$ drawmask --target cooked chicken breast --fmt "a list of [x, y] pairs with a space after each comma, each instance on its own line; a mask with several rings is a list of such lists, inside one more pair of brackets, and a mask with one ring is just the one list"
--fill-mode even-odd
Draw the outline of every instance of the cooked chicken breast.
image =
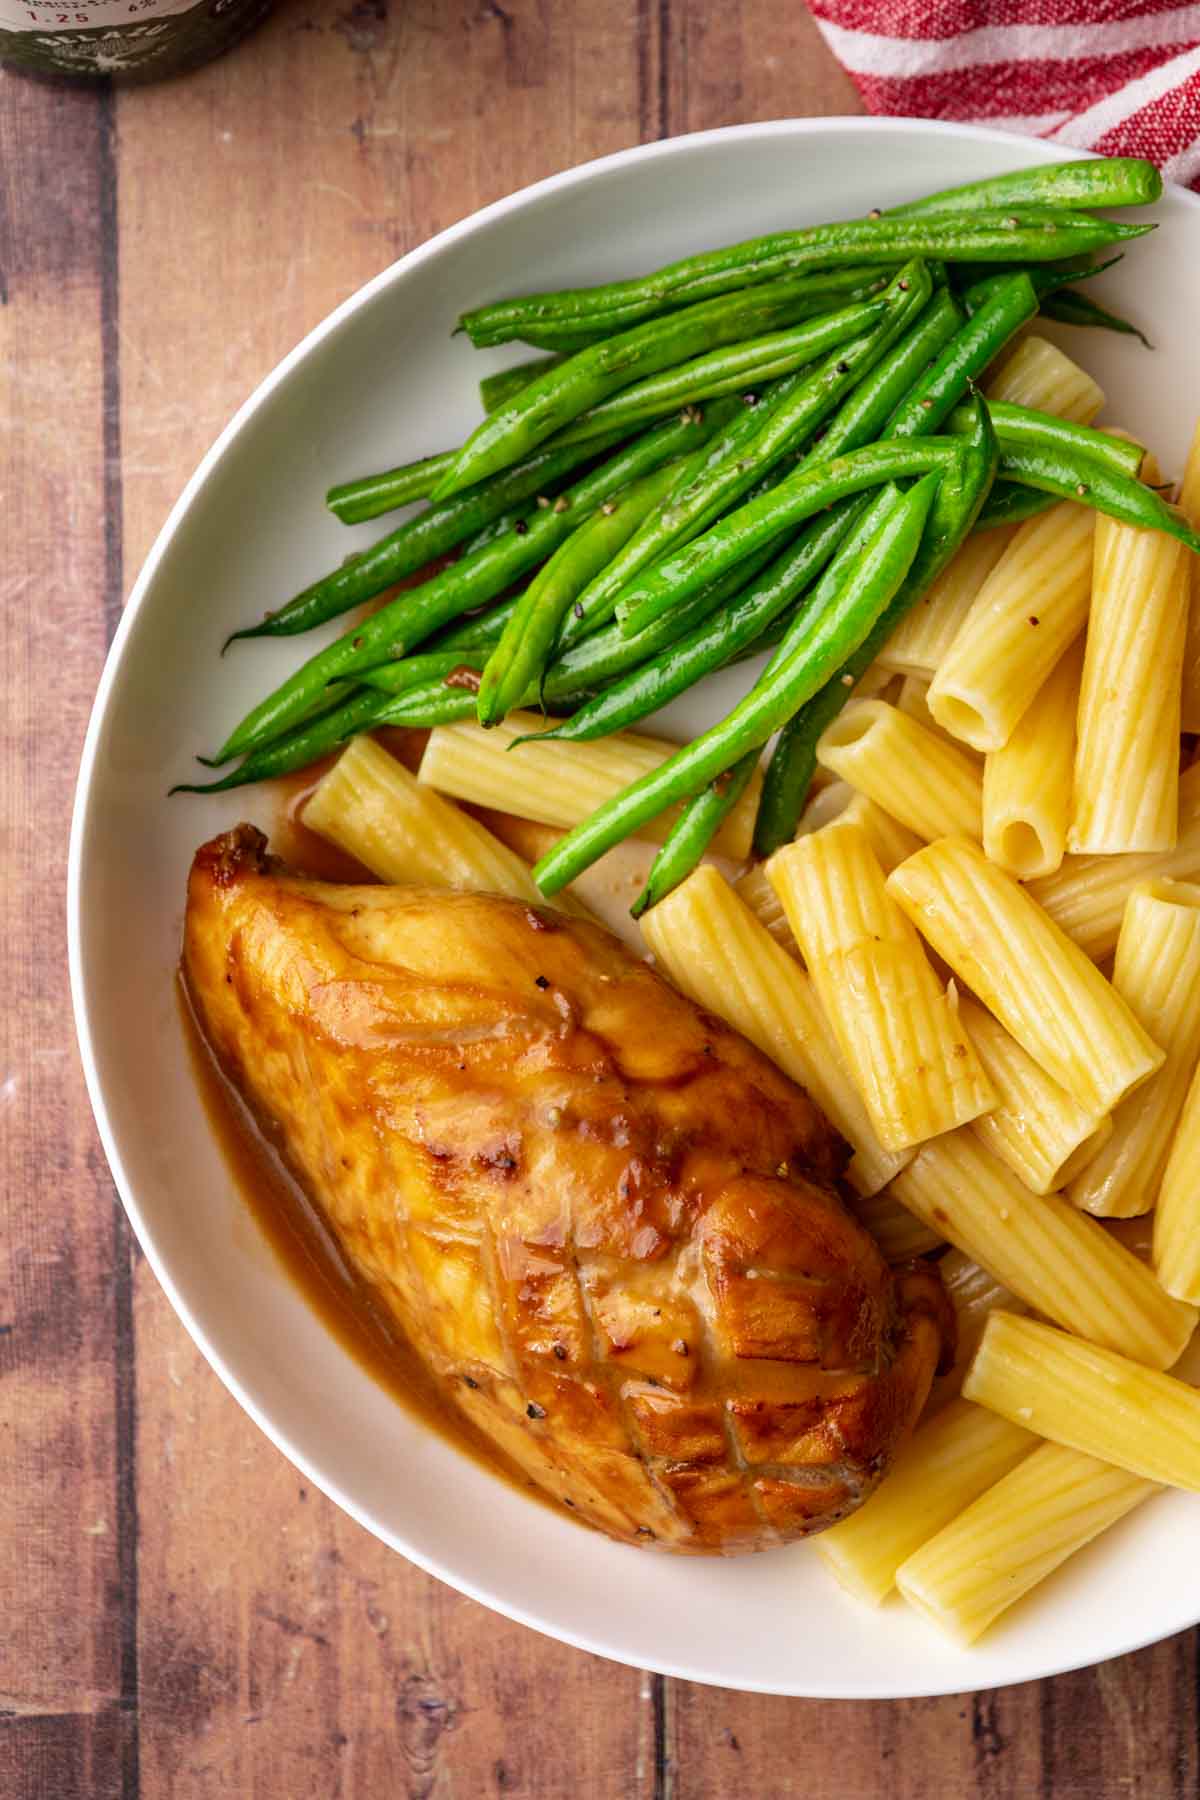
[[375, 886], [339, 887], [290, 876], [273, 862], [260, 833], [245, 825], [200, 849], [190, 877], [184, 945], [185, 974], [203, 1027], [225, 1070], [269, 1129], [345, 1250], [461, 1411], [573, 1515], [621, 1539], [683, 1551], [745, 1551], [803, 1536], [846, 1516], [872, 1491], [915, 1419], [953, 1330], [937, 1273], [926, 1264], [895, 1273], [836, 1196], [844, 1148], [807, 1096], [743, 1039], [685, 999], [602, 929], [507, 899]]

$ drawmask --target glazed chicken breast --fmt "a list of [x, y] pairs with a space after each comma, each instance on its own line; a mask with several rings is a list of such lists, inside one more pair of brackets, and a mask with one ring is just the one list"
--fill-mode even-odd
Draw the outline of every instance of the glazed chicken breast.
[[845, 1149], [808, 1097], [742, 1038], [689, 1002], [601, 928], [504, 898], [377, 886], [336, 886], [290, 876], [267, 855], [264, 837], [246, 825], [203, 846], [193, 862], [186, 913], [183, 969], [198, 1016], [221, 1065], [277, 1143], [340, 1244], [456, 1407], [551, 1497], [615, 1538], [687, 1552], [749, 1551], [803, 1536], [845, 1517], [873, 1490], [916, 1418], [954, 1330], [936, 1271], [925, 1263], [892, 1271], [835, 1191]]

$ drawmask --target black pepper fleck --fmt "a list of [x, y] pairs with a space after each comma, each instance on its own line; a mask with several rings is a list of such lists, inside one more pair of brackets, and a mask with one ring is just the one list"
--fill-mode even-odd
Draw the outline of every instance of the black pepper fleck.
[[550, 984], [548, 978], [540, 974], [535, 977], [535, 986], [544, 991], [549, 988]]
[[546, 1418], [546, 1409], [534, 1402], [529, 1402], [526, 1408], [526, 1412], [528, 1417], [533, 1420], [540, 1420]]

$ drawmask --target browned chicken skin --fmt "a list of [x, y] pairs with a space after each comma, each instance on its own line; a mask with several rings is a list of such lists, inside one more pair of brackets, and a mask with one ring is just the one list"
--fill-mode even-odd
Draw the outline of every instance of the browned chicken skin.
[[351, 1258], [461, 1410], [552, 1496], [613, 1537], [684, 1551], [744, 1551], [804, 1536], [848, 1514], [873, 1488], [918, 1414], [952, 1330], [938, 1275], [925, 1264], [896, 1274], [833, 1191], [845, 1148], [807, 1097], [743, 1039], [687, 1001], [602, 929], [502, 898], [371, 886], [337, 887], [287, 876], [266, 856], [262, 834], [243, 826], [200, 849], [189, 880], [184, 969], [201, 1022], [226, 1070], [265, 1122]]

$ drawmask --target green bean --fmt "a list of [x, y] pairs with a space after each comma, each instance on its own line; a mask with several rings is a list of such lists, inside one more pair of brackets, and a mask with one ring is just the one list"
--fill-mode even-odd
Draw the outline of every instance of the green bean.
[[679, 479], [677, 465], [667, 464], [601, 504], [557, 549], [527, 587], [487, 661], [477, 695], [477, 718], [484, 727], [498, 724], [529, 689], [539, 683], [563, 615], [594, 576], [608, 564], [646, 516], [659, 505]]
[[[990, 401], [989, 410], [1002, 450], [1027, 444], [1078, 452], [1097, 458], [1108, 466], [1132, 477], [1137, 477], [1145, 454], [1143, 445], [1037, 410], [1002, 402]], [[972, 408], [960, 405], [946, 422], [951, 433], [970, 432], [973, 424]]]
[[693, 628], [709, 618], [753, 581], [775, 552], [775, 545], [765, 545], [715, 582], [700, 588], [671, 615], [663, 615], [642, 634], [627, 636], [614, 621], [564, 650], [551, 665], [542, 686], [542, 696], [552, 703], [601, 687], [681, 640]]
[[[362, 684], [376, 692], [397, 696], [436, 684], [467, 692], [473, 697], [485, 659], [485, 651], [477, 648], [425, 650], [362, 672]], [[461, 671], [465, 672], [469, 679], [448, 681], [449, 677], [455, 676]]]
[[588, 439], [599, 430], [631, 425], [661, 416], [679, 406], [753, 388], [811, 363], [815, 357], [849, 339], [879, 316], [880, 302], [863, 304], [805, 321], [781, 331], [716, 349], [635, 383], [584, 413], [553, 440], [558, 444]]
[[526, 503], [501, 514], [483, 526], [461, 545], [460, 556], [468, 556], [488, 544], [494, 542], [517, 529], [519, 525], [526, 524], [534, 511]]
[[[893, 416], [887, 432], [894, 438], [926, 436], [951, 412], [972, 378], [983, 370], [1037, 307], [1026, 276], [1019, 274], [997, 290], [943, 347], [928, 369], [910, 389]], [[636, 599], [632, 589], [622, 594], [617, 606], [618, 615], [630, 630], [643, 630], [651, 617], [688, 591], [688, 551], [656, 566], [645, 579], [645, 600]], [[749, 509], [744, 508], [721, 523], [735, 533], [752, 522]], [[698, 559], [710, 553], [709, 541], [722, 527], [693, 542], [692, 550]], [[785, 483], [775, 494], [778, 498], [791, 483]], [[675, 587], [676, 580], [684, 580], [683, 588]], [[817, 460], [814, 453], [805, 468]]]
[[671, 304], [690, 303], [817, 266], [875, 261], [899, 263], [913, 257], [934, 257], [949, 262], [1007, 261], [1018, 263], [1060, 260], [1141, 236], [1153, 227], [1110, 222], [1068, 210], [1024, 208], [922, 217], [855, 220], [780, 233], [691, 257], [648, 275], [598, 287], [543, 293], [501, 302], [466, 313], [460, 322], [477, 345], [500, 343], [551, 320], [567, 330], [630, 326]]
[[841, 544], [859, 502], [851, 497], [811, 521], [791, 543], [714, 618], [704, 619], [677, 639], [666, 644], [659, 654], [630, 668], [620, 679], [606, 686], [569, 718], [544, 736], [567, 741], [591, 741], [629, 727], [658, 710], [708, 674], [726, 665], [754, 647], [774, 620], [783, 614], [816, 577]]
[[[537, 450], [524, 462], [470, 492], [427, 510], [312, 584], [259, 624], [232, 634], [226, 645], [240, 639], [294, 635], [308, 631], [380, 594], [396, 582], [421, 569], [514, 507], [514, 503], [552, 487], [604, 446], [600, 443], [593, 446], [572, 445], [558, 450]], [[609, 448], [621, 439], [619, 432], [606, 440]], [[518, 520], [513, 528], [519, 535], [523, 526]]]
[[770, 810], [756, 826], [755, 847], [758, 854], [768, 854], [792, 836], [814, 772], [816, 743], [908, 610], [942, 571], [973, 526], [995, 478], [999, 447], [985, 404], [975, 396], [975, 427], [969, 438], [960, 439], [965, 453], [943, 476], [917, 556], [891, 603], [841, 670], [794, 715], [771, 761], [788, 767], [768, 768], [764, 792], [771, 786]]
[[384, 472], [334, 486], [327, 491], [325, 503], [343, 523], [352, 524], [366, 521], [387, 511], [429, 496], [457, 459], [458, 451], [448, 451], [432, 455]]
[[804, 459], [805, 466], [827, 461], [879, 438], [896, 407], [963, 324], [962, 310], [947, 289], [940, 289], [906, 333], [850, 393], [827, 426], [818, 433]]
[[909, 217], [1019, 206], [1074, 207], [1089, 208], [1151, 205], [1162, 196], [1162, 179], [1155, 165], [1143, 159], [1114, 157], [1065, 162], [1019, 170], [953, 187], [888, 210], [884, 217]]
[[[871, 291], [888, 280], [894, 272], [894, 262], [868, 263], [813, 270], [795, 279], [804, 284], [797, 292], [803, 296], [803, 311], [798, 317], [814, 316], [865, 296], [864, 285]], [[604, 340], [634, 321], [581, 331], [568, 320], [556, 320], [551, 314], [536, 321], [527, 320], [516, 340], [506, 334], [485, 343], [473, 336], [473, 341], [478, 348], [511, 341], [523, 341], [548, 351], [570, 354]], [[644, 312], [642, 318], [657, 318], [693, 303], [693, 298], [685, 296], [677, 301], [667, 297]], [[733, 283], [727, 291], [734, 291], [743, 284]], [[461, 322], [458, 330], [467, 329]]]
[[381, 694], [368, 690], [360, 692], [331, 712], [327, 712], [247, 755], [237, 768], [213, 782], [205, 784], [175, 784], [168, 793], [215, 793], [274, 778], [302, 768], [337, 749], [349, 738], [371, 728], [386, 702]]
[[906, 397], [887, 426], [888, 436], [924, 435], [939, 428], [972, 380], [979, 376], [1015, 333], [1037, 313], [1037, 298], [1027, 274], [1017, 273], [999, 285], [973, 314]]
[[930, 474], [905, 495], [902, 506], [866, 546], [849, 580], [823, 613], [810, 619], [806, 634], [769, 677], [766, 673], [727, 718], [633, 783], [565, 835], [535, 867], [533, 876], [544, 894], [551, 896], [620, 840], [641, 828], [670, 804], [690, 796], [766, 739], [842, 665], [868, 632], [899, 589], [918, 552], [938, 479]]
[[452, 724], [475, 719], [475, 694], [464, 688], [450, 688], [440, 681], [431, 681], [391, 699], [380, 693], [381, 709], [371, 722], [372, 726], [386, 725], [414, 729], [431, 729], [439, 725]]
[[1094, 457], [1062, 448], [1030, 444], [1019, 446], [1002, 446], [999, 468], [1002, 475], [1059, 498], [1074, 500], [1122, 522], [1143, 529], [1160, 531], [1180, 541], [1195, 553], [1200, 553], [1200, 539], [1179, 513], [1151, 488]]
[[515, 609], [519, 596], [513, 596], [481, 612], [470, 614], [427, 639], [422, 649], [431, 653], [452, 649], [487, 649], [497, 642], [510, 616]]
[[669, 610], [704, 582], [716, 579], [750, 550], [776, 538], [848, 494], [954, 465], [962, 454], [962, 439], [931, 438], [923, 440], [886, 440], [790, 475], [772, 492], [726, 516], [708, 532], [646, 571], [625, 589], [617, 613], [629, 633], [641, 630], [662, 611]]
[[1078, 293], [1071, 288], [1063, 288], [1043, 300], [1041, 309], [1044, 316], [1057, 322], [1081, 327], [1100, 328], [1135, 337], [1149, 350], [1153, 346], [1143, 331], [1130, 321], [1106, 308], [1089, 296]]
[[[812, 522], [757, 581], [742, 562], [731, 573], [746, 575], [736, 601], [716, 620], [707, 624], [709, 607], [693, 623], [688, 602], [661, 614], [636, 636], [624, 640], [627, 646], [645, 645], [660, 638], [663, 655], [655, 662], [643, 656], [623, 665], [630, 670], [623, 680], [605, 689], [550, 735], [572, 740], [591, 739], [627, 726], [653, 712], [708, 673], [754, 652], [773, 628], [773, 621], [809, 583], [867, 503], [849, 499]], [[944, 291], [937, 295], [908, 333], [849, 396], [808, 458], [809, 465], [870, 441], [898, 401], [962, 319], [954, 298]], [[757, 560], [772, 556], [773, 544], [756, 552]], [[592, 673], [609, 677], [618, 671], [610, 665]], [[579, 649], [585, 650], [596, 639], [585, 639]]]
[[1038, 516], [1059, 503], [1056, 495], [1041, 492], [1012, 481], [996, 480], [975, 522], [973, 530], [982, 531], [1022, 523], [1027, 519]]
[[[793, 837], [814, 772], [816, 740], [838, 710], [885, 638], [882, 626], [872, 633], [870, 657], [861, 656], [784, 729], [767, 767], [755, 828], [755, 851], [765, 856]], [[926, 376], [913, 391], [920, 404], [902, 408], [896, 420], [908, 434], [921, 436], [943, 418], [971, 374], [988, 365], [1000, 341], [1007, 341], [1024, 304], [1018, 284], [996, 289], [934, 367], [932, 381]], [[968, 491], [978, 497], [990, 487], [994, 475], [996, 444], [990, 413], [976, 397], [956, 414], [959, 429], [972, 440], [972, 463], [967, 476]], [[949, 541], [960, 542], [961, 506], [954, 479], [947, 479], [935, 502], [929, 541], [937, 546], [940, 522], [949, 519]], [[876, 522], [869, 512], [856, 528], [860, 533]], [[945, 534], [938, 554], [948, 561]], [[853, 556], [853, 540], [847, 550]]]
[[[802, 707], [783, 727], [766, 769], [755, 822], [754, 853], [765, 856], [794, 837], [814, 768], [805, 748], [803, 734], [807, 708]], [[829, 565], [808, 605], [822, 607], [845, 579], [864, 546], [885, 521], [892, 516], [900, 500], [898, 489], [886, 486], [872, 499], [854, 502], [857, 509], [851, 529], [834, 561]], [[837, 678], [847, 699], [852, 689], [853, 680], [842, 674]], [[786, 644], [776, 651], [776, 657], [787, 653]], [[798, 630], [799, 616], [793, 622], [792, 631]]]
[[[694, 595], [676, 619], [661, 621], [641, 638], [626, 638], [614, 624], [601, 630], [577, 644], [551, 667], [539, 688], [531, 687], [519, 702], [525, 707], [543, 702], [553, 708], [590, 694], [605, 682], [653, 656], [694, 623], [714, 612], [758, 573], [771, 554], [769, 547], [718, 583]], [[386, 694], [405, 695], [405, 715], [394, 722], [424, 726], [454, 722], [474, 715], [474, 697], [461, 691], [446, 690], [441, 676], [412, 687], [400, 672], [416, 657], [363, 671], [362, 682]], [[476, 642], [461, 632], [453, 641], [461, 646], [466, 665], [478, 660]], [[429, 645], [450, 648], [450, 634], [443, 634]], [[511, 613], [515, 600], [494, 611]], [[500, 634], [495, 630], [491, 642]]]
[[714, 403], [704, 414], [673, 420], [650, 431], [585, 476], [550, 508], [538, 512], [522, 535], [515, 533], [458, 561], [421, 586], [398, 595], [354, 630], [314, 655], [247, 715], [230, 735], [217, 759], [222, 762], [259, 746], [294, 726], [317, 694], [334, 678], [360, 673], [391, 656], [399, 656], [463, 613], [496, 596], [527, 570], [544, 560], [572, 530], [576, 516], [654, 468], [694, 448], [719, 431], [741, 406], [734, 400]]
[[630, 909], [633, 917], [638, 918], [688, 877], [700, 862], [725, 819], [741, 797], [758, 764], [759, 750], [755, 746], [729, 769], [688, 801], [655, 858], [644, 887]]
[[561, 364], [564, 358], [560, 355], [542, 356], [481, 378], [479, 385], [480, 398], [484, 411], [489, 414], [512, 399], [535, 379]]
[[[467, 440], [452, 471], [441, 480], [432, 497], [440, 501], [528, 457], [533, 449], [618, 389], [701, 354], [792, 323], [803, 296], [803, 284], [786, 279], [720, 297], [641, 324], [578, 353], [534, 379], [504, 405], [486, 417]], [[809, 322], [809, 331], [821, 345], [845, 342], [875, 323], [880, 302], [846, 308], [832, 326], [826, 318]]]
[[882, 358], [931, 298], [931, 282], [923, 264], [910, 264], [890, 285], [885, 296], [888, 310], [874, 330], [841, 347], [810, 371], [796, 371], [771, 394], [766, 416], [734, 427], [727, 446], [720, 447], [697, 478], [676, 492], [656, 514], [652, 514], [615, 559], [579, 597], [583, 618], [576, 616], [576, 629], [568, 621], [561, 640], [565, 644], [622, 609], [618, 599], [667, 553], [694, 538], [748, 490], [758, 478], [798, 446]]
[[1027, 275], [1032, 284], [1042, 310], [1046, 298], [1065, 285], [1090, 279], [1111, 269], [1124, 259], [1119, 254], [1099, 263], [1088, 263], [1081, 259], [1074, 259], [1062, 265], [1052, 264], [1033, 265], [1021, 270], [999, 267], [975, 278], [961, 290], [961, 298], [969, 314], [977, 310], [999, 285], [1017, 272]]
[[[746, 582], [736, 600], [715, 620], [708, 622], [708, 608], [692, 626], [687, 602], [661, 615], [636, 637], [623, 639], [627, 646], [645, 645], [655, 634], [662, 639], [662, 654], [654, 660], [638, 658], [621, 681], [607, 687], [549, 735], [573, 741], [589, 740], [629, 726], [656, 710], [710, 672], [756, 652], [774, 631], [774, 621], [820, 570], [866, 503], [851, 498], [814, 520], [756, 581], [746, 571]], [[949, 294], [939, 294], [907, 335], [848, 398], [811, 456], [857, 447], [870, 438], [893, 409], [899, 397], [953, 330], [961, 315]], [[739, 563], [732, 573], [743, 574], [746, 565]], [[610, 665], [601, 672], [607, 677], [616, 672]], [[578, 647], [585, 652], [593, 637]]]

